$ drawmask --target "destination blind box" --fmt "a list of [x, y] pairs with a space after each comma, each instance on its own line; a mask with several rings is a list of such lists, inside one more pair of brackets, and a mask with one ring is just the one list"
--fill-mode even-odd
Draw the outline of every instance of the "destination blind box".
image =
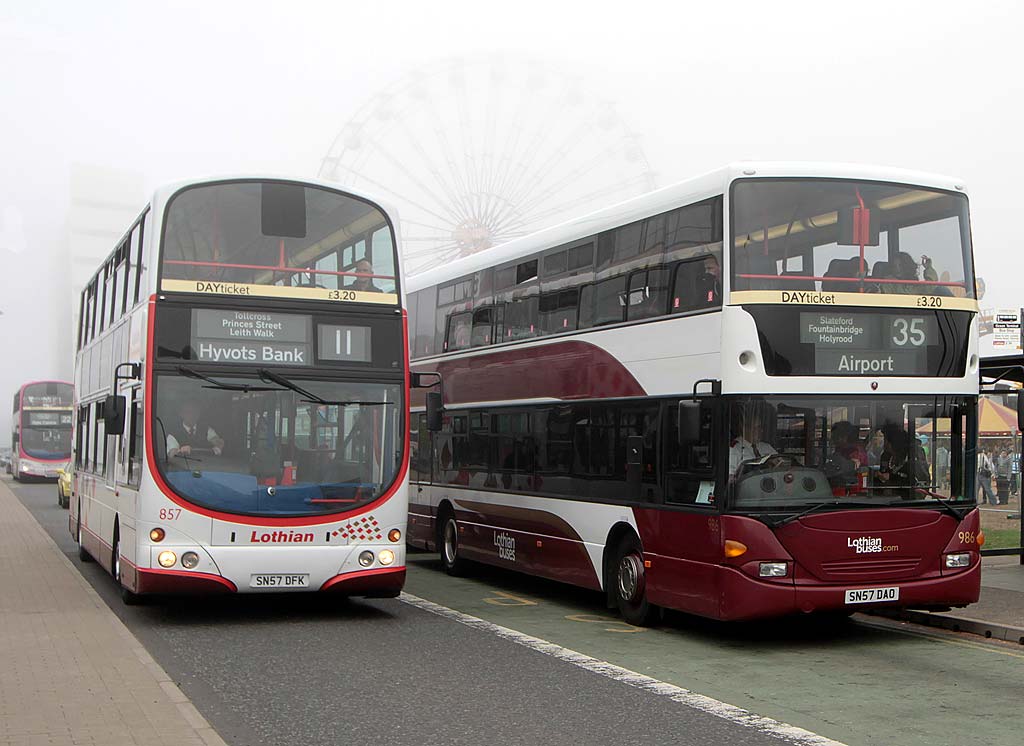
[[316, 338], [314, 338], [314, 320], [312, 316], [269, 312], [213, 309], [193, 309], [189, 344], [182, 357], [202, 362], [222, 364], [231, 363], [265, 366], [313, 367], [319, 360], [335, 363], [369, 363], [372, 359], [372, 329], [368, 325], [316, 323]]

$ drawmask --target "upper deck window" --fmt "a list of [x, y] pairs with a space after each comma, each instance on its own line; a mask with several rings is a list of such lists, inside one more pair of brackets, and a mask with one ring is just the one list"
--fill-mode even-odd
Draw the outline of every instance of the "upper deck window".
[[[967, 199], [964, 195], [912, 186], [875, 182], [822, 179], [760, 179], [738, 181], [732, 187], [732, 303], [786, 302], [785, 291], [811, 291], [830, 294], [830, 305], [858, 304], [857, 294], [931, 296], [936, 307], [953, 306], [942, 298], [975, 299]], [[923, 305], [907, 297], [903, 303], [892, 299], [887, 305]]]
[[370, 203], [336, 191], [284, 182], [243, 181], [209, 184], [186, 188], [170, 199], [166, 212], [161, 254], [161, 290], [229, 295], [287, 297], [397, 305], [396, 256], [393, 233], [385, 215]]

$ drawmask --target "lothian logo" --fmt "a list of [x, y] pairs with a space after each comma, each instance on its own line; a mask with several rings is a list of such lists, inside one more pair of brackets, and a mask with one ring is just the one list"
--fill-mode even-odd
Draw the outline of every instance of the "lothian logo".
[[882, 539], [874, 537], [862, 537], [854, 538], [848, 537], [848, 547], [855, 548], [857, 554], [866, 553], [878, 553], [883, 552]]

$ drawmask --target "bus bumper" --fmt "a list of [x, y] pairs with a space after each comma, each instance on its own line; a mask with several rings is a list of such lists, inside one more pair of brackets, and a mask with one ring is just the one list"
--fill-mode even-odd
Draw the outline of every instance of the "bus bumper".
[[[842, 611], [849, 612], [869, 611], [876, 608], [930, 608], [961, 607], [976, 602], [980, 596], [981, 578], [980, 561], [972, 567], [957, 574], [919, 580], [898, 580], [867, 583], [801, 585], [769, 583], [753, 578], [734, 568], [720, 567], [721, 591], [718, 619], [733, 621], [790, 615], [799, 612], [805, 613]], [[900, 599], [888, 602], [847, 604], [844, 597], [847, 590], [898, 586]]]
[[390, 598], [397, 597], [403, 589], [406, 576], [406, 567], [380, 568], [337, 575], [325, 582], [320, 588], [321, 592], [326, 592], [375, 598]]

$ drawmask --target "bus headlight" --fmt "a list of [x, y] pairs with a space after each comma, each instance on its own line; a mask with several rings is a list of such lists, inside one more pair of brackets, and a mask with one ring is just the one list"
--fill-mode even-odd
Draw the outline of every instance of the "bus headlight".
[[195, 552], [189, 551], [184, 553], [181, 558], [181, 565], [187, 569], [193, 569], [199, 564], [199, 555]]
[[392, 564], [395, 558], [395, 555], [393, 551], [389, 549], [384, 549], [379, 552], [378, 556], [378, 560], [381, 565], [388, 565]]
[[162, 552], [158, 556], [158, 563], [165, 568], [170, 568], [176, 563], [177, 559], [176, 554], [172, 551], [167, 550]]
[[358, 557], [358, 561], [360, 565], [364, 567], [368, 567], [372, 564], [374, 560], [374, 556], [373, 552], [368, 550], [364, 550]]
[[785, 562], [761, 562], [759, 566], [759, 577], [785, 577], [788, 573], [788, 564]]
[[962, 568], [970, 566], [970, 553], [952, 553], [945, 555], [945, 567], [950, 569], [955, 568]]

